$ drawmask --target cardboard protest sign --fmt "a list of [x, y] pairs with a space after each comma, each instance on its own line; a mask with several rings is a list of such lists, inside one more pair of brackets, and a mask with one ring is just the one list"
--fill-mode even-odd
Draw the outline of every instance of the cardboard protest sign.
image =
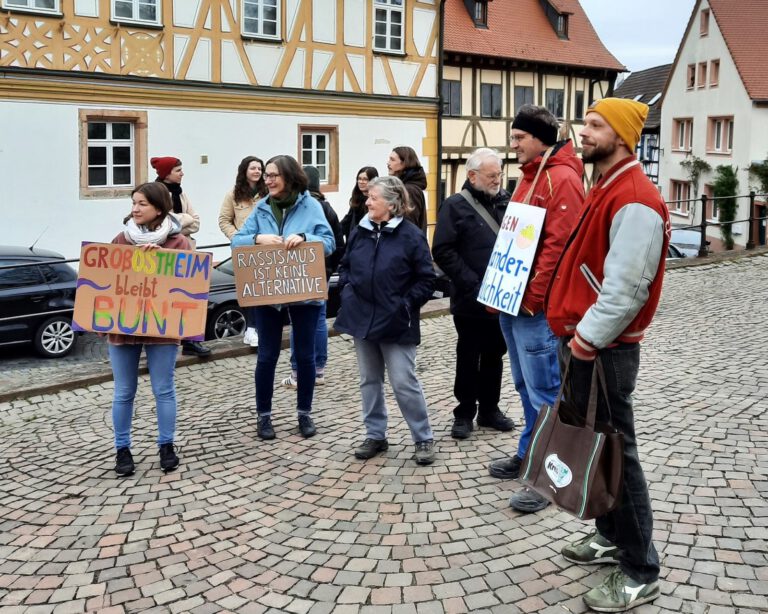
[[234, 248], [232, 258], [238, 304], [242, 307], [291, 303], [309, 300], [326, 300], [328, 295], [325, 269], [323, 243], [319, 242], [302, 243], [293, 249], [286, 249], [281, 246], [272, 246], [258, 245]]
[[514, 315], [518, 314], [542, 230], [546, 209], [515, 202], [509, 202], [479, 293], [478, 301], [500, 311]]
[[82, 246], [72, 327], [76, 330], [128, 335], [200, 340], [204, 337], [212, 258], [210, 253], [159, 249], [146, 252], [133, 245], [86, 243]]

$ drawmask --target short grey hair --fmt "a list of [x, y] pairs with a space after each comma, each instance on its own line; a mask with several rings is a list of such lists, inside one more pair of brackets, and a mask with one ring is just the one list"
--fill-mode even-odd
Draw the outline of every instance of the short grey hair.
[[381, 196], [389, 206], [390, 212], [393, 217], [401, 217], [411, 212], [413, 208], [410, 203], [409, 195], [402, 181], [397, 176], [380, 176], [371, 180], [368, 186], [369, 190], [374, 187], [378, 188]]
[[469, 157], [466, 164], [466, 171], [477, 171], [488, 158], [493, 158], [498, 161], [501, 166], [503, 164], [502, 160], [497, 151], [489, 148], [479, 148], [472, 153]]

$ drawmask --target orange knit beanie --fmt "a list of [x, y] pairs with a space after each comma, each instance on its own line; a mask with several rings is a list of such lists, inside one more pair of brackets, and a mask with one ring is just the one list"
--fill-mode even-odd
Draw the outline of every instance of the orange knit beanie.
[[605, 98], [595, 102], [589, 107], [588, 112], [592, 111], [601, 115], [626, 144], [630, 151], [634, 152], [640, 137], [649, 109], [647, 105], [630, 99], [614, 98]]

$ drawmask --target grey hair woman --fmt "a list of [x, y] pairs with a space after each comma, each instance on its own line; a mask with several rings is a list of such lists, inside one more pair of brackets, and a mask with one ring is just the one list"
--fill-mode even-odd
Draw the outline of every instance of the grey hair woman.
[[417, 226], [403, 217], [409, 212], [410, 204], [409, 194], [400, 178], [389, 176], [376, 178], [370, 182], [366, 204], [368, 212], [352, 233], [339, 270], [339, 283], [341, 290], [341, 308], [334, 325], [336, 329], [353, 337], [358, 361], [365, 439], [353, 452], [357, 459], [365, 460], [387, 450], [387, 412], [384, 394], [385, 369], [401, 412], [410, 430], [415, 447], [414, 459], [417, 464], [428, 465], [435, 460], [434, 439], [423, 391], [415, 371], [416, 348], [420, 342], [419, 309], [431, 297], [435, 276], [426, 237]]

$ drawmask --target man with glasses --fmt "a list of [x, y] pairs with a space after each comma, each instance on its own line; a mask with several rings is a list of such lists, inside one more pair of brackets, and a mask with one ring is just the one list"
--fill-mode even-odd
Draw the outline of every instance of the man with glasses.
[[[544, 312], [544, 297], [554, 269], [578, 217], [585, 196], [582, 179], [583, 167], [570, 140], [558, 140], [558, 120], [546, 108], [523, 104], [515, 117], [510, 130], [510, 147], [517, 155], [521, 176], [511, 200], [547, 209], [543, 229], [518, 316], [500, 313], [499, 322], [509, 352], [512, 377], [522, 403], [525, 423], [516, 454], [509, 458], [495, 461], [489, 467], [490, 476], [503, 479], [517, 479], [540, 408], [544, 404], [553, 405], [560, 387], [560, 378], [557, 354], [558, 340], [549, 327]], [[549, 502], [528, 488], [515, 492], [510, 499], [510, 506], [519, 511], [529, 513], [544, 509]]]
[[432, 251], [434, 260], [452, 281], [451, 310], [458, 337], [456, 349], [456, 365], [454, 391], [458, 404], [454, 410], [454, 422], [451, 433], [454, 438], [467, 439], [473, 429], [473, 421], [477, 414], [477, 425], [503, 431], [511, 431], [515, 424], [500, 411], [499, 406], [504, 355], [506, 348], [499, 324], [498, 314], [490, 313], [476, 300], [510, 195], [502, 187], [501, 160], [496, 152], [483, 147], [475, 151], [466, 161], [467, 178], [460, 192], [445, 200], [439, 210]]

